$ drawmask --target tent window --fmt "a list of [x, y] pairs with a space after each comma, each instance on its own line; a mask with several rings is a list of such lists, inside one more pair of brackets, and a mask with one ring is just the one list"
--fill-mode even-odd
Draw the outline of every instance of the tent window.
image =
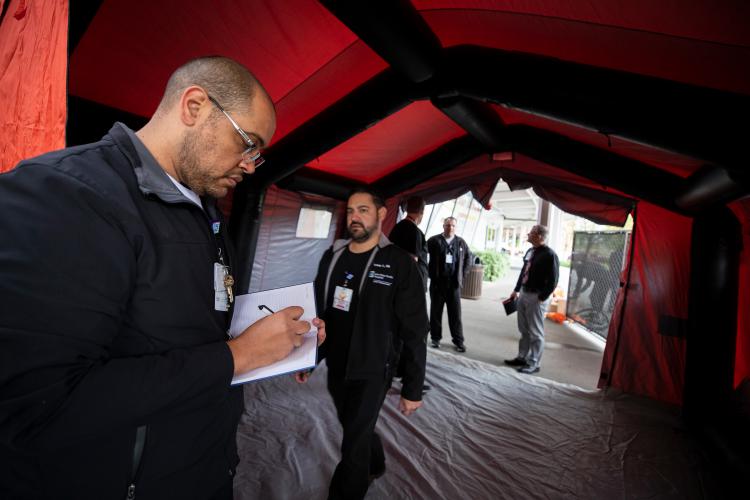
[[332, 214], [331, 210], [309, 207], [301, 207], [296, 232], [296, 238], [307, 238], [324, 239], [328, 238]]

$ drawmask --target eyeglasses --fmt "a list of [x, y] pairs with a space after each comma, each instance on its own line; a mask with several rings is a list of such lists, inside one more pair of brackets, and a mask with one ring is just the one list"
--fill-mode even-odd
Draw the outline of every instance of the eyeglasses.
[[258, 150], [258, 146], [224, 109], [212, 96], [208, 95], [208, 99], [223, 113], [243, 140], [247, 148], [241, 154], [243, 163], [247, 165], [252, 164], [256, 168], [263, 164], [265, 161]]

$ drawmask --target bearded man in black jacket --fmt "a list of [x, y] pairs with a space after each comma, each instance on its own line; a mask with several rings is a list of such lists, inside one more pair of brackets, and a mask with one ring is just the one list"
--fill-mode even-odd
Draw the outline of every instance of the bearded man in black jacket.
[[342, 456], [330, 484], [329, 499], [353, 500], [365, 497], [370, 481], [385, 472], [385, 458], [381, 441], [373, 430], [400, 356], [405, 360], [399, 409], [407, 417], [421, 407], [426, 358], [426, 335], [429, 328], [423, 282], [413, 259], [408, 253], [394, 245], [381, 232], [381, 224], [387, 213], [382, 198], [369, 190], [361, 189], [351, 193], [347, 203], [347, 226], [351, 239], [337, 241], [322, 257], [315, 282], [316, 298], [321, 316], [326, 322], [328, 337], [320, 352], [328, 361], [328, 389], [333, 399], [343, 429]]

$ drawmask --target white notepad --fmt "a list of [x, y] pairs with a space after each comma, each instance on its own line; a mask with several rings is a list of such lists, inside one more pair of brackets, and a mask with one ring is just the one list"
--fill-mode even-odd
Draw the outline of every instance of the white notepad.
[[310, 369], [315, 366], [317, 353], [317, 329], [312, 324], [312, 319], [317, 316], [315, 304], [313, 282], [297, 285], [236, 296], [232, 321], [229, 333], [232, 337], [238, 336], [249, 326], [270, 313], [264, 309], [259, 309], [259, 305], [264, 305], [275, 312], [290, 306], [300, 306], [305, 310], [300, 319], [311, 323], [311, 329], [304, 336], [304, 342], [300, 347], [294, 348], [288, 357], [270, 365], [252, 370], [236, 376], [232, 380], [232, 386], [274, 376]]

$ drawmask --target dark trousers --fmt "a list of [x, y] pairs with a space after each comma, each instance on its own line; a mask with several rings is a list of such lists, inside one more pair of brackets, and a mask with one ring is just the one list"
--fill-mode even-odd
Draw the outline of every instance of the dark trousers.
[[433, 341], [439, 342], [442, 337], [442, 317], [444, 304], [447, 306], [449, 328], [454, 345], [464, 345], [464, 340], [461, 316], [460, 288], [454, 287], [449, 283], [442, 283], [435, 280], [430, 285], [431, 310], [430, 317], [430, 334]]
[[352, 500], [364, 498], [369, 486], [369, 475], [378, 474], [385, 469], [385, 456], [380, 437], [373, 431], [388, 388], [391, 384], [391, 379], [346, 381], [343, 376], [337, 376], [329, 371], [327, 388], [333, 399], [339, 420], [343, 428], [343, 439], [341, 449], [342, 458], [335, 470], [329, 489], [328, 500]]

